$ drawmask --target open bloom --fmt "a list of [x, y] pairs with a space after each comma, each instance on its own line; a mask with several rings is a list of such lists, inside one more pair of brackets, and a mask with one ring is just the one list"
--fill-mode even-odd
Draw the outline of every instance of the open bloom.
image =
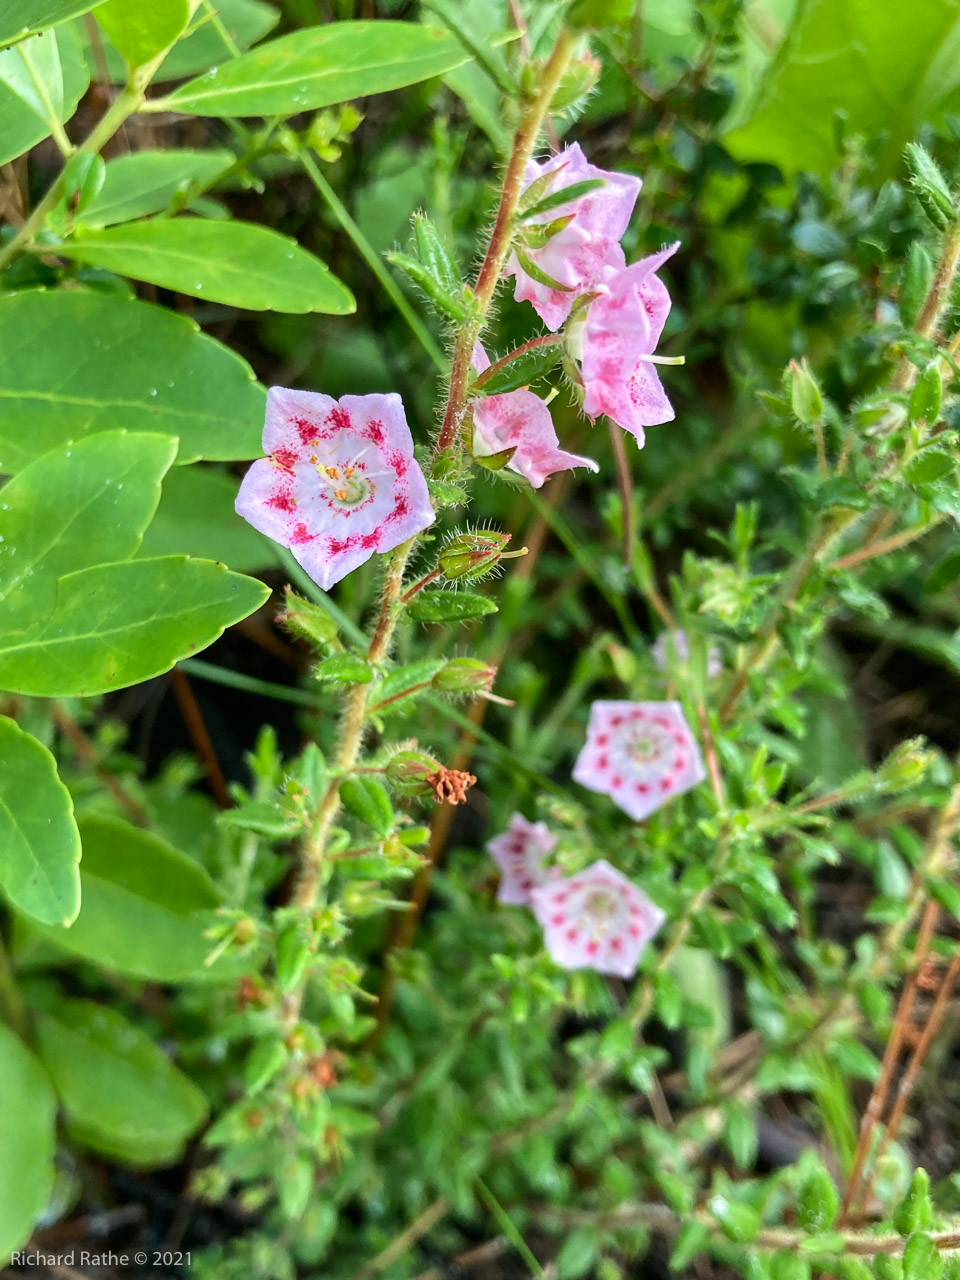
[[600, 180], [604, 184], [525, 220], [527, 227], [545, 226], [563, 219], [570, 219], [540, 247], [525, 245], [521, 251], [542, 273], [564, 287], [559, 290], [526, 272], [516, 251], [509, 258], [504, 274], [516, 276], [515, 299], [530, 302], [548, 327], [555, 332], [563, 325], [577, 296], [592, 289], [606, 267], [622, 267], [625, 259], [619, 243], [628, 225], [641, 185], [640, 179], [628, 174], [606, 171], [589, 163], [576, 143], [541, 164], [531, 160], [526, 171], [526, 187], [548, 174], [553, 175], [541, 198], [588, 180]]
[[424, 477], [413, 455], [413, 444], [400, 397], [394, 393], [344, 397], [338, 402], [323, 394], [276, 387], [269, 390], [262, 446], [269, 457], [254, 462], [244, 478], [236, 502], [236, 512], [263, 533], [290, 549], [305, 571], [325, 590], [376, 553], [389, 551], [430, 525], [434, 518]]
[[[546, 479], [555, 472], [582, 466], [598, 471], [598, 464], [593, 460], [561, 449], [548, 407], [539, 396], [525, 388], [486, 397], [477, 396], [473, 401], [473, 448], [475, 457], [486, 457], [510, 448], [515, 449], [507, 467], [525, 477], [533, 488], [540, 488]], [[478, 373], [489, 368], [490, 361], [479, 341], [474, 347], [472, 363]]]
[[[651, 655], [655, 666], [661, 671], [665, 671], [675, 661], [680, 664], [686, 664], [689, 659], [689, 645], [685, 632], [681, 629], [661, 631], [651, 648]], [[706, 675], [711, 678], [716, 677], [722, 670], [722, 661], [719, 649], [711, 645], [707, 651]]]
[[588, 789], [608, 795], [635, 820], [640, 821], [673, 797], [689, 790], [704, 779], [705, 773], [699, 749], [678, 702], [596, 701], [591, 707], [586, 741], [573, 768], [573, 778]]
[[556, 873], [545, 866], [545, 861], [558, 841], [543, 821], [532, 823], [516, 812], [511, 818], [505, 832], [488, 842], [486, 848], [501, 870], [501, 880], [497, 897], [499, 902], [514, 905], [529, 904], [531, 891], [545, 883]]
[[531, 904], [535, 915], [544, 930], [546, 947], [556, 963], [567, 969], [589, 967], [599, 972], [629, 978], [634, 974], [646, 944], [656, 933], [664, 920], [664, 913], [638, 888], [602, 858], [573, 877], [541, 886], [531, 892]]
[[621, 269], [606, 269], [596, 286], [599, 294], [591, 303], [573, 345], [578, 356], [585, 394], [584, 411], [592, 419], [603, 413], [634, 436], [642, 448], [645, 427], [673, 420], [674, 414], [651, 359], [671, 306], [668, 290], [655, 272], [678, 249], [678, 242]]

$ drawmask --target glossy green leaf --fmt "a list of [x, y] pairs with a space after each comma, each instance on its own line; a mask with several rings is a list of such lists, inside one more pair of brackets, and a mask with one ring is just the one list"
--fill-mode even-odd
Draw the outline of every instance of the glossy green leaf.
[[878, 5], [869, 0], [812, 0], [802, 6], [779, 50], [760, 79], [748, 119], [727, 135], [726, 144], [739, 159], [771, 161], [790, 173], [804, 168], [826, 173], [840, 162], [834, 143], [835, 112], [845, 112], [847, 133], [890, 134], [884, 157], [888, 167], [896, 162], [904, 143], [960, 83], [960, 67], [955, 52], [959, 18], [954, 0], [915, 0], [907, 22], [899, 7]]
[[58, 247], [58, 253], [124, 275], [207, 300], [247, 309], [302, 313], [348, 314], [355, 310], [355, 301], [349, 290], [316, 258], [291, 239], [259, 225], [235, 221], [210, 221], [193, 217], [153, 219], [84, 233]]
[[84, 851], [81, 866], [82, 909], [70, 929], [43, 925], [37, 931], [65, 951], [127, 976], [173, 983], [202, 976], [211, 944], [204, 936], [205, 913], [218, 906], [218, 894], [202, 867], [161, 839], [115, 818], [88, 818], [78, 823]]
[[62, 23], [93, 8], [97, 0], [0, 0], [0, 46], [10, 44], [28, 35]]
[[327, 23], [274, 39], [184, 85], [153, 105], [156, 109], [215, 116], [285, 116], [407, 86], [444, 73], [470, 60], [468, 55], [453, 35], [416, 24], [390, 21], [360, 22]]
[[200, 331], [189, 319], [153, 305], [99, 293], [27, 291], [0, 297], [0, 470], [11, 474], [50, 449], [100, 430], [118, 428], [162, 433], [180, 438], [179, 460], [252, 458], [259, 455], [265, 396], [245, 361]]
[[104, 227], [168, 210], [176, 195], [205, 187], [230, 166], [234, 159], [233, 153], [226, 150], [197, 151], [186, 149], [168, 151], [145, 150], [118, 157], [107, 163], [104, 183], [99, 193], [83, 210], [78, 220], [85, 226]]
[[37, 116], [48, 125], [61, 119], [64, 105], [63, 78], [56, 32], [50, 31], [32, 37], [0, 53], [0, 80], [9, 89]]
[[127, 0], [107, 0], [96, 7], [95, 14], [98, 23], [129, 66], [133, 68], [145, 65], [165, 49], [173, 44], [189, 23], [191, 6], [188, 0], [136, 0], [135, 4]]
[[54, 1083], [71, 1132], [83, 1144], [104, 1155], [138, 1165], [170, 1163], [180, 1155], [187, 1140], [206, 1118], [208, 1107], [203, 1093], [176, 1067], [150, 1037], [113, 1010], [86, 1000], [67, 1000], [36, 1017], [38, 1051]]
[[100, 565], [61, 577], [54, 613], [22, 631], [0, 637], [0, 689], [36, 696], [89, 696], [137, 683], [169, 670], [179, 658], [195, 654], [218, 638], [226, 627], [250, 614], [263, 603], [270, 591], [258, 580], [238, 575], [213, 562], [176, 556]]
[[238, 486], [237, 479], [219, 468], [194, 466], [176, 468], [166, 476], [157, 512], [144, 537], [140, 553], [141, 557], [183, 554], [222, 562], [232, 569], [243, 573], [275, 564], [276, 556], [273, 543], [236, 515], [234, 507]]
[[[175, 44], [163, 61], [154, 81], [184, 79], [225, 61], [232, 55], [213, 21], [193, 23], [194, 29]], [[219, 18], [230, 38], [239, 49], [245, 50], [262, 38], [278, 23], [279, 15], [274, 7], [259, 0], [217, 0], [216, 7]], [[105, 35], [101, 39], [101, 49], [109, 77], [114, 83], [124, 83], [127, 74], [123, 59]], [[92, 75], [98, 72], [97, 57], [87, 43], [85, 30], [81, 33], [87, 46], [87, 57]]]
[[[50, 134], [50, 127], [46, 120], [0, 77], [0, 165], [23, 154]], [[56, 91], [59, 105], [56, 115], [60, 123], [70, 119], [89, 85], [89, 76], [78, 37], [72, 27], [58, 29], [55, 36], [44, 37], [45, 41], [55, 41], [60, 71], [60, 80]], [[0, 53], [0, 63], [13, 67], [24, 66], [18, 47]]]
[[11, 903], [28, 916], [43, 923], [65, 925], [73, 921], [80, 907], [80, 885], [77, 865], [80, 858], [80, 839], [74, 819], [72, 797], [58, 776], [55, 759], [46, 747], [8, 718], [0, 716], [0, 887]]
[[0, 1267], [8, 1260], [11, 1253], [30, 1238], [36, 1221], [46, 1207], [53, 1189], [54, 1173], [56, 1102], [49, 1078], [37, 1058], [4, 1023], [0, 1021], [0, 1150], [3, 1154], [0, 1164]]
[[176, 453], [176, 440], [159, 434], [112, 431], [89, 436], [75, 444], [57, 447], [30, 464], [4, 487], [0, 511], [0, 635], [23, 628], [54, 610], [58, 579], [66, 574], [133, 555], [160, 499], [161, 481]]

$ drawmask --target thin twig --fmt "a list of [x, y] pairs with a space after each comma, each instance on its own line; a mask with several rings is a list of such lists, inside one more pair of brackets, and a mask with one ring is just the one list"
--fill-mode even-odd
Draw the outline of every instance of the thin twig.
[[221, 809], [229, 809], [232, 804], [220, 763], [201, 711], [186, 674], [175, 666], [169, 675], [173, 693], [189, 736], [200, 760], [214, 800]]

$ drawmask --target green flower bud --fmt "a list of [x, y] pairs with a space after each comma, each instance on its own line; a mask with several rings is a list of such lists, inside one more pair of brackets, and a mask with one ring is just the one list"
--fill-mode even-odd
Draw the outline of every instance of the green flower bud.
[[930, 1188], [929, 1174], [921, 1168], [915, 1171], [906, 1195], [897, 1207], [892, 1216], [893, 1225], [899, 1234], [907, 1236], [914, 1232], [926, 1230], [932, 1223], [933, 1212], [929, 1194]]
[[460, 693], [476, 693], [489, 690], [492, 686], [497, 670], [478, 658], [461, 657], [452, 659], [433, 677], [432, 683], [435, 688], [443, 692]]
[[799, 363], [791, 361], [789, 366], [791, 407], [794, 414], [801, 424], [811, 426], [820, 423], [823, 417], [823, 403], [821, 390], [805, 359]]
[[414, 749], [401, 750], [392, 756], [385, 769], [385, 777], [398, 795], [406, 797], [433, 795], [432, 787], [425, 779], [436, 774], [441, 769], [440, 762], [426, 752]]
[[490, 530], [483, 530], [458, 534], [442, 548], [438, 557], [438, 565], [444, 578], [450, 581], [473, 582], [481, 579], [493, 570], [504, 556], [504, 549], [510, 540], [511, 534]]

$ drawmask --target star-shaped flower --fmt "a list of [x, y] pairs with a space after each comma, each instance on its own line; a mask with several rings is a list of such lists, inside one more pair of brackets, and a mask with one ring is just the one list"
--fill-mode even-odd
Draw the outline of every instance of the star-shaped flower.
[[697, 785], [706, 777], [699, 748], [688, 726], [679, 702], [596, 701], [591, 707], [586, 741], [573, 768], [573, 778], [588, 789], [608, 795], [636, 821], [641, 821], [669, 800]]
[[376, 552], [388, 552], [430, 525], [434, 518], [424, 476], [413, 455], [413, 443], [400, 398], [396, 393], [341, 397], [340, 402], [319, 393], [272, 387], [268, 393], [263, 448], [270, 456], [254, 462], [244, 478], [236, 502], [236, 512], [259, 530], [290, 550], [305, 570], [325, 591]]
[[541, 164], [531, 160], [526, 170], [526, 186], [547, 175], [553, 175], [540, 199], [589, 180], [602, 180], [602, 185], [523, 221], [530, 227], [547, 226], [565, 218], [569, 220], [541, 246], [521, 245], [521, 253], [544, 275], [564, 287], [560, 290], [526, 272], [516, 251], [510, 255], [504, 274], [516, 276], [515, 299], [530, 302], [548, 327], [555, 332], [565, 323], [576, 297], [592, 289], [605, 267], [623, 267], [624, 257], [619, 242], [628, 225], [642, 182], [633, 175], [600, 169], [589, 163], [577, 143]]
[[[509, 469], [525, 477], [533, 488], [540, 488], [546, 479], [555, 472], [582, 466], [598, 471], [598, 464], [591, 459], [561, 450], [548, 406], [539, 396], [525, 388], [486, 397], [477, 396], [473, 401], [474, 455], [483, 458], [513, 447], [514, 452], [507, 465]], [[478, 373], [489, 368], [490, 360], [479, 341], [474, 348], [472, 364]]]
[[546, 882], [558, 872], [545, 866], [545, 860], [556, 845], [557, 839], [542, 821], [532, 823], [516, 812], [510, 819], [506, 831], [486, 844], [486, 849], [501, 870], [501, 879], [497, 897], [500, 903], [515, 905], [529, 905], [531, 891]]
[[591, 968], [598, 972], [629, 978], [634, 974], [646, 944], [658, 931], [665, 917], [663, 911], [648, 899], [646, 895], [602, 858], [573, 877], [544, 885], [531, 891], [531, 906], [544, 931], [546, 947], [555, 962], [566, 969]]
[[678, 248], [677, 242], [622, 269], [607, 268], [596, 285], [599, 295], [591, 303], [573, 345], [579, 357], [584, 393], [584, 412], [592, 419], [603, 413], [635, 437], [642, 448], [645, 427], [671, 421], [675, 416], [656, 371], [653, 356], [671, 305], [668, 291], [655, 272]]

